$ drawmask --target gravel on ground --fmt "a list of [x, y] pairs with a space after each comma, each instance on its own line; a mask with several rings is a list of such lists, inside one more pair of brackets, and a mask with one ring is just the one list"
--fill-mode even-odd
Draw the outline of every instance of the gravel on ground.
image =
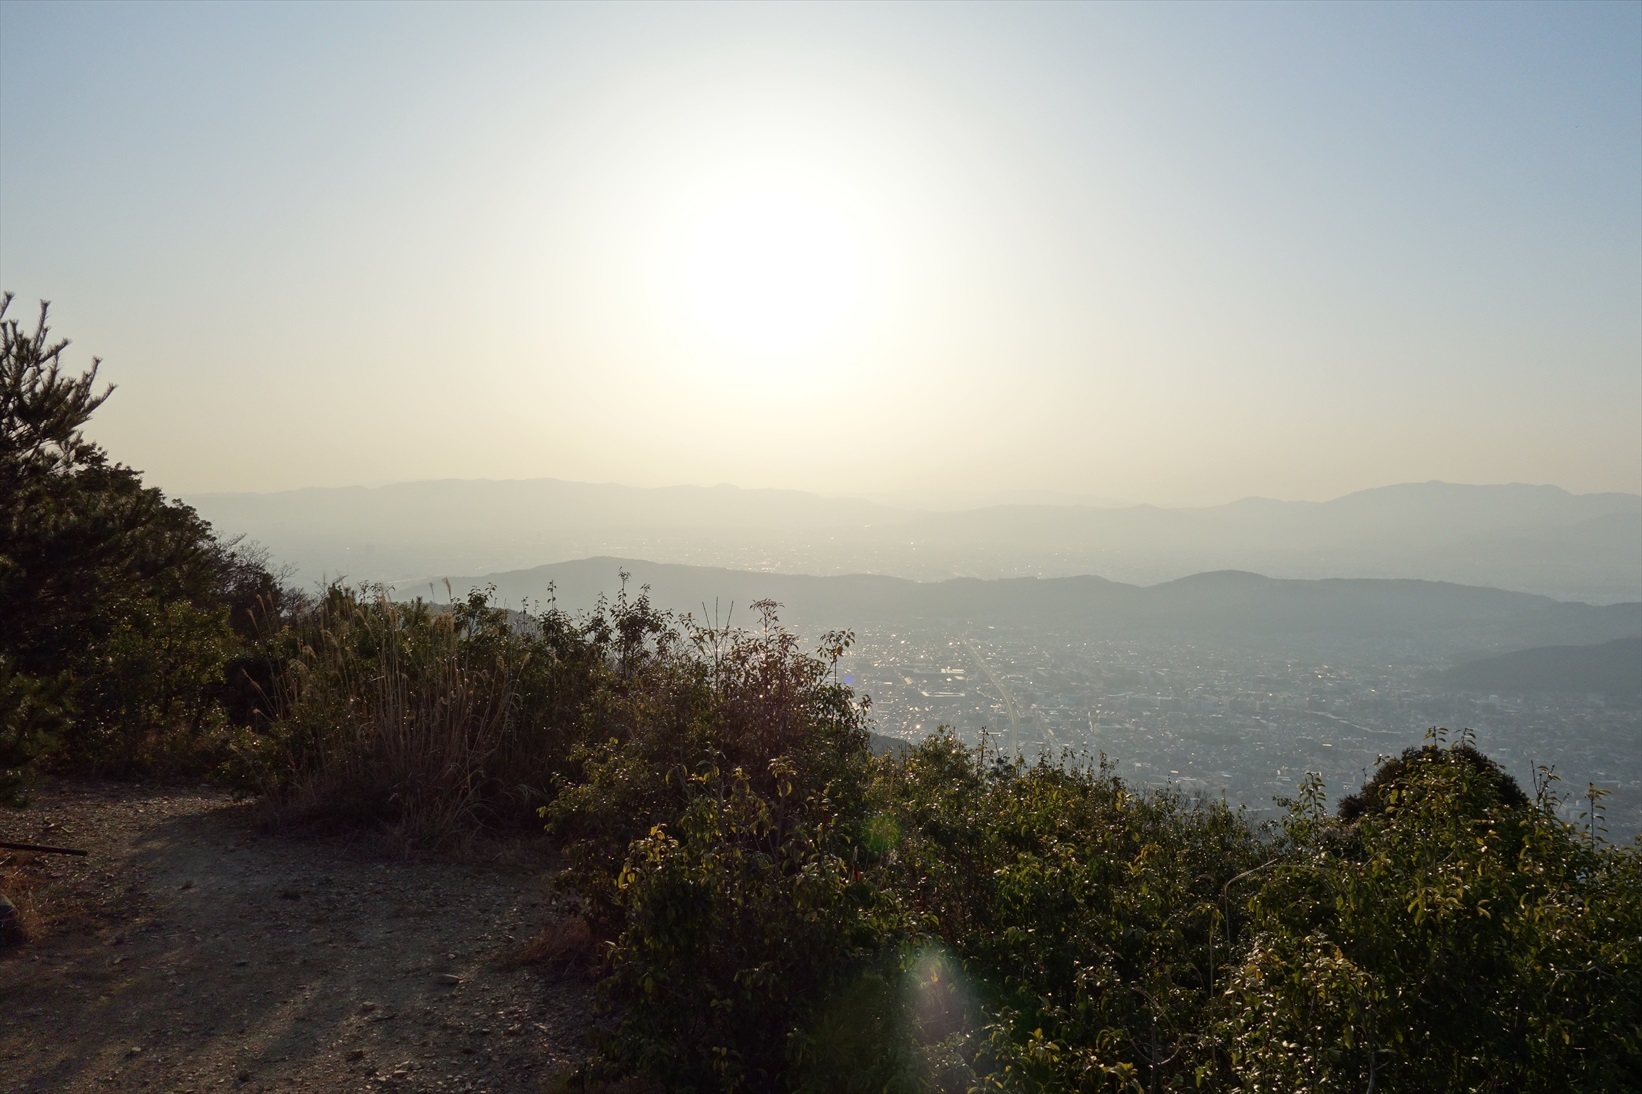
[[34, 939], [0, 955], [0, 1092], [38, 1094], [101, 1091], [538, 1091], [556, 1089], [586, 1050], [596, 1019], [585, 965], [520, 961], [543, 930], [565, 934], [566, 901], [551, 888], [555, 870], [544, 840], [516, 841], [456, 855], [405, 857], [366, 837], [276, 832], [254, 808], [211, 789], [68, 782], [46, 786], [25, 809], [0, 809], [0, 840], [84, 848], [84, 859], [0, 850], [0, 875], [34, 882], [19, 902]]

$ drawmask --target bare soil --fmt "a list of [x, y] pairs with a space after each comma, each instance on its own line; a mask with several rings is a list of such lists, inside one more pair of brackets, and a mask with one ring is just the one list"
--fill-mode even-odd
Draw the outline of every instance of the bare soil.
[[34, 939], [0, 956], [0, 1092], [159, 1091], [534, 1091], [555, 1089], [586, 1050], [594, 1018], [590, 984], [582, 968], [518, 960], [544, 928], [564, 921], [543, 841], [518, 842], [452, 857], [406, 858], [369, 839], [273, 832], [254, 810], [211, 790], [70, 783], [48, 786], [23, 810], [0, 809], [0, 839], [85, 848], [85, 859], [0, 851], [0, 879], [7, 878]]

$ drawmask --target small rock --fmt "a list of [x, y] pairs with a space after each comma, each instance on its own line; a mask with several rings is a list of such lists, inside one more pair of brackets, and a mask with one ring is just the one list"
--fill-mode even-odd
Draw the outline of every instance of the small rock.
[[248, 1083], [251, 1079], [251, 1073], [247, 1070], [240, 1070], [236, 1077], [238, 1082], [243, 1083]]
[[143, 1048], [140, 1046], [133, 1046], [128, 1048], [125, 1054], [128, 1058], [137, 1056], [143, 1054]]
[[360, 1048], [354, 1048], [347, 1053], [346, 1058], [350, 1061], [357, 1061], [363, 1059], [365, 1055], [365, 1051]]
[[241, 958], [234, 961], [234, 965], [237, 967], [243, 967], [249, 965], [248, 959]]
[[358, 1013], [363, 1014], [368, 1014], [378, 1009], [379, 1003], [368, 1001], [360, 1004], [358, 1009]]
[[452, 986], [459, 985], [463, 982], [461, 977], [455, 974], [449, 973], [445, 973], [438, 976], [438, 982], [445, 985]]
[[178, 887], [179, 890], [187, 890], [193, 888], [195, 884], [194, 880], [188, 879], [180, 883]]

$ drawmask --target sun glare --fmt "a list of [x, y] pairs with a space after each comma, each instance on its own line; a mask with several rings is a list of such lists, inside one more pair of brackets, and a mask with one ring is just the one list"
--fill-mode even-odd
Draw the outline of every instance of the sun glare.
[[860, 300], [862, 273], [845, 219], [823, 204], [799, 194], [768, 190], [743, 193], [721, 202], [706, 215], [690, 243], [686, 261], [687, 290], [698, 320], [717, 337], [751, 350], [791, 350], [811, 347], [844, 326]]

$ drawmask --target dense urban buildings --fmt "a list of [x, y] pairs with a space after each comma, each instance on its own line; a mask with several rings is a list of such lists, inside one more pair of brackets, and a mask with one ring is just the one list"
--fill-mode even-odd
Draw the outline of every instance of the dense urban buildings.
[[1031, 628], [906, 626], [863, 628], [841, 669], [856, 689], [870, 696], [878, 733], [914, 740], [944, 725], [966, 740], [978, 743], [983, 733], [1003, 751], [1028, 757], [1108, 756], [1122, 776], [1141, 785], [1175, 784], [1184, 793], [1227, 797], [1257, 814], [1273, 812], [1273, 799], [1290, 795], [1308, 770], [1321, 773], [1332, 800], [1356, 790], [1382, 757], [1419, 744], [1430, 727], [1473, 731], [1479, 747], [1531, 789], [1540, 766], [1559, 777], [1568, 819], [1580, 819], [1588, 807], [1588, 785], [1609, 792], [1597, 809], [1613, 840], [1642, 832], [1642, 709], [1595, 695], [1556, 693], [1505, 696], [1457, 691], [1433, 679], [1441, 665], [1371, 645], [1351, 651], [1233, 649], [1182, 642], [1113, 641]]

